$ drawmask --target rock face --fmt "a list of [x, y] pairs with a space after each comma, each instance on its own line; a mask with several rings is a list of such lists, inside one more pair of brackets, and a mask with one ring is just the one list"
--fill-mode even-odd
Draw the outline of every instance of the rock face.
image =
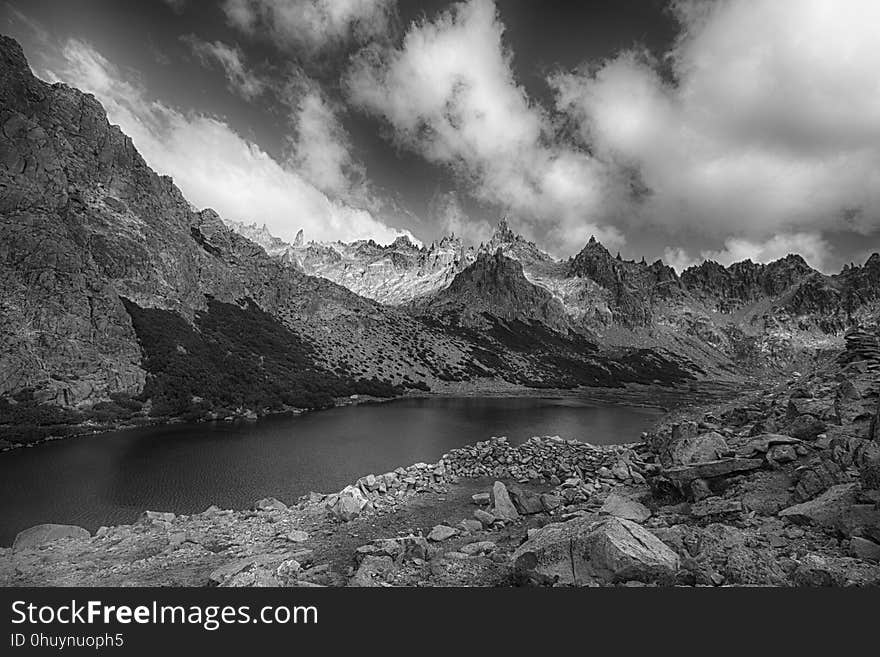
[[34, 548], [51, 543], [58, 540], [70, 538], [75, 539], [88, 539], [91, 535], [86, 529], [73, 525], [49, 524], [41, 524], [20, 532], [16, 537], [13, 546], [13, 550], [21, 550]]
[[537, 532], [512, 555], [515, 567], [520, 573], [561, 584], [582, 585], [590, 582], [613, 583], [632, 581], [651, 582], [672, 580], [679, 566], [679, 558], [670, 548], [648, 531], [636, 523], [625, 519], [613, 518], [598, 522], [591, 518], [579, 518], [568, 522], [548, 525]]

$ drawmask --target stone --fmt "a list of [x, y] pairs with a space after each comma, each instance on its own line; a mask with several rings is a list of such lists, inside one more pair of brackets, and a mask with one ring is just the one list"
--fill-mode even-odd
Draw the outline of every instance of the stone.
[[838, 530], [845, 535], [850, 535], [857, 530], [867, 528], [873, 531], [880, 526], [880, 511], [872, 504], [857, 504], [858, 484], [850, 483], [832, 486], [817, 498], [783, 509], [778, 515], [794, 522], [805, 523]]
[[489, 492], [483, 492], [472, 495], [472, 499], [475, 504], [482, 506], [488, 506], [491, 502], [491, 496]]
[[367, 555], [363, 560], [359, 566], [353, 577], [349, 580], [348, 585], [354, 587], [370, 587], [381, 586], [388, 583], [396, 570], [395, 562], [388, 556]]
[[850, 553], [855, 557], [863, 560], [875, 562], [880, 562], [880, 544], [866, 538], [860, 537], [853, 537], [850, 541]]
[[546, 493], [540, 495], [540, 499], [543, 507], [545, 511], [550, 512], [560, 507], [562, 503], [561, 498], [555, 495]]
[[338, 519], [347, 522], [352, 520], [357, 517], [369, 506], [369, 502], [364, 496], [360, 489], [354, 486], [347, 486], [333, 499], [328, 508], [332, 515]]
[[663, 475], [675, 483], [682, 484], [688, 483], [696, 479], [708, 479], [727, 476], [760, 468], [763, 464], [763, 460], [736, 457], [672, 467], [662, 470]]
[[723, 498], [715, 496], [703, 500], [692, 505], [690, 513], [693, 517], [700, 518], [711, 516], [724, 515], [743, 512], [743, 505], [740, 500]]
[[651, 511], [641, 503], [628, 497], [612, 492], [607, 498], [600, 509], [600, 513], [626, 519], [635, 522], [641, 523], [651, 517]]
[[170, 512], [162, 512], [150, 511], [148, 510], [143, 513], [140, 518], [141, 522], [152, 523], [158, 522], [163, 523], [169, 523], [175, 520], [175, 514]]
[[518, 518], [519, 514], [510, 497], [506, 486], [500, 481], [494, 482], [492, 494], [494, 502], [492, 512], [496, 518], [507, 520], [514, 520]]
[[87, 530], [79, 526], [58, 524], [40, 524], [18, 533], [13, 543], [12, 550], [21, 550], [39, 547], [63, 539], [88, 539], [91, 535]]
[[622, 460], [618, 460], [611, 469], [612, 475], [617, 479], [625, 482], [631, 478], [631, 474], [630, 469], [626, 462]]
[[768, 450], [767, 455], [767, 460], [771, 463], [782, 464], [796, 461], [799, 458], [794, 445], [775, 445]]
[[497, 547], [495, 543], [490, 541], [480, 541], [464, 545], [460, 549], [461, 553], [471, 556], [482, 554], [494, 551]]
[[796, 438], [782, 434], [770, 433], [762, 433], [754, 436], [750, 438], [747, 444], [736, 449], [736, 455], [742, 457], [751, 457], [768, 453], [774, 446], [797, 445], [803, 442]]
[[516, 509], [520, 514], [527, 515], [531, 515], [543, 512], [544, 508], [539, 494], [517, 487], [510, 487], [509, 493]]
[[309, 540], [309, 535], [307, 532], [299, 530], [294, 530], [287, 534], [287, 539], [293, 542], [300, 543]]
[[670, 453], [673, 463], [679, 465], [716, 460], [722, 457], [728, 450], [728, 446], [723, 436], [713, 431], [706, 433], [686, 438], [672, 445]]
[[436, 525], [427, 536], [428, 541], [441, 542], [453, 537], [459, 533], [457, 529], [444, 525]]
[[805, 414], [799, 416], [791, 422], [787, 429], [787, 433], [791, 436], [802, 440], [811, 441], [815, 440], [826, 430], [827, 426], [825, 423], [814, 416], [809, 414]]
[[260, 511], [284, 511], [288, 509], [287, 505], [273, 497], [269, 497], [258, 500], [253, 507]]
[[487, 527], [492, 525], [496, 520], [495, 516], [491, 513], [480, 509], [476, 509], [473, 514], [476, 520], [480, 522], [482, 525]]
[[460, 521], [459, 526], [463, 532], [468, 533], [480, 532], [483, 528], [483, 523], [478, 520], [474, 519], [464, 519]]
[[708, 483], [705, 479], [694, 479], [690, 484], [689, 488], [692, 497], [696, 502], [714, 495]]
[[543, 527], [512, 554], [515, 572], [549, 583], [572, 585], [584, 585], [592, 583], [607, 583], [671, 581], [679, 567], [678, 555], [655, 536], [633, 521], [612, 517], [596, 523], [594, 516], [587, 515], [562, 523], [554, 523]]

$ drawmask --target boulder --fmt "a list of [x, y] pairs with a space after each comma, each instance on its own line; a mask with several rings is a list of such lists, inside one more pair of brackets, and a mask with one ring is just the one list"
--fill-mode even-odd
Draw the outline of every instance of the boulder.
[[760, 468], [763, 464], [763, 460], [737, 457], [671, 467], [662, 471], [663, 475], [675, 483], [680, 484], [688, 483], [698, 479], [708, 479], [727, 476]]
[[628, 497], [612, 492], [606, 499], [600, 510], [601, 513], [628, 520], [641, 523], [648, 519], [651, 515], [651, 511], [641, 503]]
[[480, 522], [482, 525], [487, 527], [492, 525], [496, 519], [493, 514], [482, 509], [476, 509], [473, 514], [476, 520]]
[[370, 587], [381, 586], [387, 584], [396, 570], [396, 566], [391, 557], [385, 556], [368, 555], [362, 561], [354, 575], [349, 581], [348, 585], [352, 587]]
[[273, 497], [269, 497], [258, 500], [253, 507], [260, 511], [283, 511], [288, 509], [287, 505]]
[[287, 534], [287, 539], [293, 542], [299, 543], [307, 541], [309, 538], [309, 533], [299, 530], [294, 530]]
[[671, 448], [670, 453], [673, 463], [679, 465], [709, 461], [721, 458], [729, 450], [726, 441], [718, 432], [710, 432], [686, 438], [674, 444]]
[[850, 552], [855, 557], [867, 561], [880, 562], [880, 544], [866, 538], [860, 537], [853, 537], [850, 542]]
[[41, 524], [22, 531], [16, 535], [13, 545], [13, 550], [19, 550], [38, 547], [59, 540], [68, 538], [79, 539], [88, 539], [91, 535], [87, 530], [79, 526], [58, 524]]
[[444, 525], [436, 525], [427, 536], [427, 539], [431, 541], [440, 542], [444, 541], [458, 534], [459, 533], [457, 529]]
[[472, 499], [474, 503], [481, 506], [485, 506], [491, 504], [491, 497], [490, 493], [486, 492], [483, 492], [472, 495]]
[[545, 493], [540, 495], [540, 499], [543, 507], [545, 511], [550, 512], [560, 507], [562, 503], [561, 498], [555, 495], [549, 493]]
[[544, 508], [539, 494], [517, 487], [510, 487], [509, 492], [510, 496], [516, 509], [520, 514], [527, 515], [531, 515], [543, 512]]
[[493, 486], [492, 494], [493, 498], [493, 507], [492, 511], [494, 516], [499, 519], [510, 520], [514, 520], [518, 518], [519, 514], [511, 499], [506, 487], [501, 481], [496, 481]]
[[743, 512], [743, 503], [739, 500], [722, 498], [717, 496], [713, 496], [705, 499], [692, 505], [690, 512], [693, 517], [700, 518], [738, 513]]
[[175, 520], [175, 514], [170, 512], [159, 512], [146, 510], [140, 517], [140, 521], [146, 523], [169, 523]]
[[472, 556], [486, 553], [494, 551], [497, 547], [495, 543], [490, 541], [480, 541], [464, 545], [460, 548], [460, 552]]
[[512, 559], [517, 572], [547, 583], [578, 585], [597, 583], [609, 584], [632, 581], [648, 582], [671, 581], [679, 567], [679, 556], [654, 535], [636, 523], [620, 518], [610, 518], [596, 523], [594, 516], [587, 515], [562, 523], [552, 523], [536, 532], [513, 553]]
[[794, 419], [788, 427], [787, 432], [790, 436], [803, 440], [810, 441], [816, 440], [827, 428], [826, 423], [814, 416], [809, 414], [803, 414]]
[[352, 486], [348, 486], [335, 496], [331, 496], [328, 509], [334, 517], [345, 522], [350, 521], [359, 516], [370, 504], [358, 487]]
[[880, 512], [874, 504], [858, 504], [858, 484], [850, 483], [834, 485], [816, 498], [784, 509], [777, 515], [795, 522], [805, 523], [827, 528], [835, 529], [847, 536], [851, 535], [858, 530], [867, 529], [873, 532], [880, 528]]

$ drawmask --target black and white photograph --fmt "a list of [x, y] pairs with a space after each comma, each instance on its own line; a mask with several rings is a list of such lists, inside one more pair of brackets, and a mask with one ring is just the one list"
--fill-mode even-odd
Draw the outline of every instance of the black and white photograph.
[[[216, 0], [0, 0], [0, 588], [23, 601], [2, 612], [22, 625], [64, 618], [57, 609], [27, 611], [25, 591], [74, 587], [73, 616], [127, 623], [118, 607], [106, 607], [107, 587], [182, 591], [206, 604], [238, 588], [237, 601], [269, 588], [286, 605], [321, 588], [370, 606], [350, 588], [518, 589], [520, 605], [572, 594], [548, 589], [718, 589], [820, 587], [855, 589], [880, 586], [880, 2], [873, 0]], [[52, 637], [12, 625], [11, 645], [119, 647], [127, 636]], [[234, 623], [307, 623], [319, 608], [289, 607]], [[105, 596], [77, 608], [99, 586]], [[604, 593], [582, 590], [582, 605]]]

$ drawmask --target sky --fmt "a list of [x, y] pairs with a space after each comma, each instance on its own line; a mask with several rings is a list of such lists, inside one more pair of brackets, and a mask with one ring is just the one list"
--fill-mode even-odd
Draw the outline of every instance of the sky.
[[880, 3], [872, 0], [585, 0], [581, 2], [465, 0], [457, 3], [425, 0], [0, 0], [0, 31], [20, 41], [36, 75], [93, 93], [157, 172], [170, 175], [195, 207], [214, 207], [224, 218], [266, 225], [273, 234], [291, 241], [301, 228], [309, 241], [372, 239], [386, 244], [402, 234], [426, 244], [452, 231], [473, 245], [488, 239], [499, 217], [557, 257], [571, 257], [593, 235], [626, 258], [662, 258], [680, 270], [709, 257], [726, 265], [746, 258], [763, 263], [796, 251], [817, 268], [830, 273], [880, 250], [880, 51]]

